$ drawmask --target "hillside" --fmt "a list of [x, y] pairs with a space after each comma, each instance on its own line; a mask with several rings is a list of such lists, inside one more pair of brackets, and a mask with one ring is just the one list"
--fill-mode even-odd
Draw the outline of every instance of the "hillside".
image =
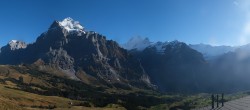
[[[117, 88], [103, 87], [95, 87], [95, 85], [87, 85], [79, 81], [73, 80], [41, 71], [38, 70], [36, 66], [32, 65], [29, 66], [25, 65], [13, 66], [1, 65], [0, 69], [1, 95], [4, 106], [10, 107], [14, 107], [13, 109], [20, 106], [24, 107], [39, 108], [48, 108], [50, 107], [55, 108], [74, 106], [96, 107], [100, 107], [111, 106], [108, 104], [117, 104], [122, 106], [128, 109], [135, 109], [139, 106], [143, 106], [148, 107], [162, 103], [163, 99], [157, 97], [153, 95], [153, 91], [147, 91], [139, 89], [133, 88], [135, 89], [125, 90]], [[73, 105], [66, 104], [72, 101]], [[151, 100], [143, 101], [146, 99], [150, 99]], [[14, 103], [8, 103], [13, 102]]]
[[59, 75], [38, 70], [38, 66], [32, 65], [20, 65], [16, 66], [6, 65], [0, 65], [0, 103], [3, 110], [7, 109], [14, 110], [44, 109], [67, 110], [76, 110], [80, 109], [93, 110], [125, 110], [123, 109], [132, 110], [143, 110], [145, 109], [154, 110], [176, 108], [193, 108], [203, 106], [208, 104], [208, 102], [199, 102], [202, 100], [207, 99], [207, 97], [210, 97], [209, 94], [193, 94], [188, 95], [176, 94], [169, 94], [163, 93], [156, 91], [134, 88], [126, 90], [124, 89], [98, 86], [86, 84], [80, 81], [76, 81]]

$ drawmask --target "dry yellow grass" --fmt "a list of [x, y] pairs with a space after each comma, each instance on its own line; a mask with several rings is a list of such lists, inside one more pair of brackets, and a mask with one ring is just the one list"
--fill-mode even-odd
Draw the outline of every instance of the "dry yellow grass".
[[18, 90], [7, 88], [2, 84], [0, 84], [0, 103], [5, 105], [8, 106], [8, 105], [12, 108], [13, 108], [12, 105], [15, 107], [15, 106], [32, 107], [36, 107], [41, 106], [46, 107], [53, 106], [65, 108], [66, 106], [66, 108], [70, 107], [69, 102], [77, 103], [79, 101], [76, 101], [65, 98], [54, 96], [47, 96], [39, 95], [31, 93]]
[[55, 106], [56, 107], [55, 110], [127, 110], [123, 107], [118, 106], [120, 105], [113, 105], [109, 107], [100, 108], [98, 107], [90, 107], [76, 106], [72, 106], [68, 103], [70, 102], [75, 103], [80, 103], [80, 101], [73, 100], [65, 98], [54, 96], [47, 96], [39, 95], [31, 93], [13, 89], [9, 88], [6, 88], [5, 85], [1, 84], [0, 85], [0, 110], [41, 110], [43, 109], [37, 107], [41, 106], [39, 107], [47, 107], [51, 106], [51, 107]]
[[74, 106], [70, 108], [57, 108], [54, 110], [127, 110], [123, 107], [118, 107], [120, 106], [112, 107], [106, 107], [102, 108], [98, 107], [88, 107], [78, 106]]
[[[79, 105], [81, 103], [87, 103], [82, 101], [73, 100], [66, 98], [55, 96], [48, 96], [40, 95], [20, 90], [19, 89], [17, 82], [12, 82], [12, 80], [7, 80], [5, 79], [11, 78], [17, 80], [21, 80], [18, 78], [22, 77], [23, 81], [23, 83], [28, 84], [35, 84], [51, 88], [51, 85], [43, 79], [46, 79], [46, 77], [40, 78], [35, 77], [30, 75], [29, 73], [21, 72], [11, 66], [4, 65], [0, 65], [0, 78], [1, 80], [5, 80], [4, 83], [0, 83], [0, 110], [42, 110], [55, 107], [55, 110], [125, 110], [125, 108], [118, 105], [113, 104], [103, 108], [95, 107], [92, 106], [94, 105], [89, 103], [92, 107], [75, 106], [75, 105]], [[25, 70], [29, 68], [23, 67], [19, 67], [23, 69], [20, 70]], [[40, 88], [31, 86], [31, 88], [35, 88], [41, 91]]]
[[[10, 66], [4, 65], [0, 65], [0, 79], [11, 78], [18, 80], [19, 80], [20, 77], [24, 78], [23, 79], [23, 83], [27, 84], [31, 84], [30, 83], [39, 85], [47, 87], [51, 87], [51, 85], [45, 81], [38, 78], [34, 77], [29, 74], [24, 72], [25, 73], [21, 73], [19, 72], [15, 69], [14, 69]], [[18, 68], [21, 68], [22, 70], [26, 70], [29, 68], [21, 66]]]

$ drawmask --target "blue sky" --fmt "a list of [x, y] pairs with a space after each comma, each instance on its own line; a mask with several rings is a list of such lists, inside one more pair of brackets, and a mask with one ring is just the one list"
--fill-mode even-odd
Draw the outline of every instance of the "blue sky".
[[13, 39], [22, 40], [29, 43], [34, 42], [39, 35], [47, 30], [54, 20], [61, 20], [67, 17], [70, 17], [78, 21], [88, 30], [92, 30], [100, 33], [104, 35], [109, 39], [115, 40], [120, 43], [124, 43], [133, 36], [138, 36], [147, 37], [152, 41], [166, 41], [177, 40], [185, 42], [189, 44], [194, 44], [203, 43], [215, 45], [242, 45], [250, 42], [250, 4], [249, 0], [67, 0], [1, 0], [0, 7], [0, 25], [0, 46], [7, 44], [7, 42]]

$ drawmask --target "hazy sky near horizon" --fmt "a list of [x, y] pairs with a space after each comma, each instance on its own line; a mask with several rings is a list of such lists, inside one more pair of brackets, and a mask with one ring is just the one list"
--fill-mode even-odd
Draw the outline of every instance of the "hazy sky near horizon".
[[202, 43], [214, 45], [242, 45], [250, 42], [250, 0], [1, 0], [0, 7], [0, 25], [0, 46], [6, 45], [10, 40], [15, 39], [24, 41], [29, 43], [34, 42], [39, 35], [47, 30], [54, 20], [61, 20], [67, 17], [70, 17], [78, 21], [88, 30], [92, 30], [107, 36], [107, 39], [111, 39], [123, 44], [132, 37], [137, 36], [147, 37], [152, 41], [166, 41], [177, 40], [185, 42], [189, 44], [195, 44]]

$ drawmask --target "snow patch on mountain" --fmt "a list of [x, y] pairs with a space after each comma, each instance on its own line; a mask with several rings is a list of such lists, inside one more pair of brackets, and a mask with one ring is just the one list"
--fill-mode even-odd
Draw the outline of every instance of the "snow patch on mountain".
[[165, 49], [165, 46], [169, 44], [169, 42], [159, 42], [155, 43], [148, 47], [150, 48], [155, 47], [157, 52], [159, 53], [163, 53]]
[[122, 47], [128, 50], [130, 50], [135, 49], [139, 51], [143, 51], [146, 48], [155, 48], [157, 53], [164, 53], [165, 50], [167, 45], [171, 47], [173, 50], [173, 48], [177, 48], [181, 47], [181, 46], [183, 43], [177, 40], [172, 41], [160, 42], [155, 42], [157, 43], [152, 42], [147, 38], [143, 38], [139, 36], [135, 37], [132, 37], [127, 43], [122, 45]]
[[159, 42], [154, 43], [151, 45], [147, 47], [150, 48], [155, 48], [157, 53], [158, 53], [164, 54], [164, 50], [165, 51], [167, 46], [170, 46], [172, 48], [170, 49], [179, 48], [181, 47], [183, 43], [177, 40], [175, 40], [173, 41]]

